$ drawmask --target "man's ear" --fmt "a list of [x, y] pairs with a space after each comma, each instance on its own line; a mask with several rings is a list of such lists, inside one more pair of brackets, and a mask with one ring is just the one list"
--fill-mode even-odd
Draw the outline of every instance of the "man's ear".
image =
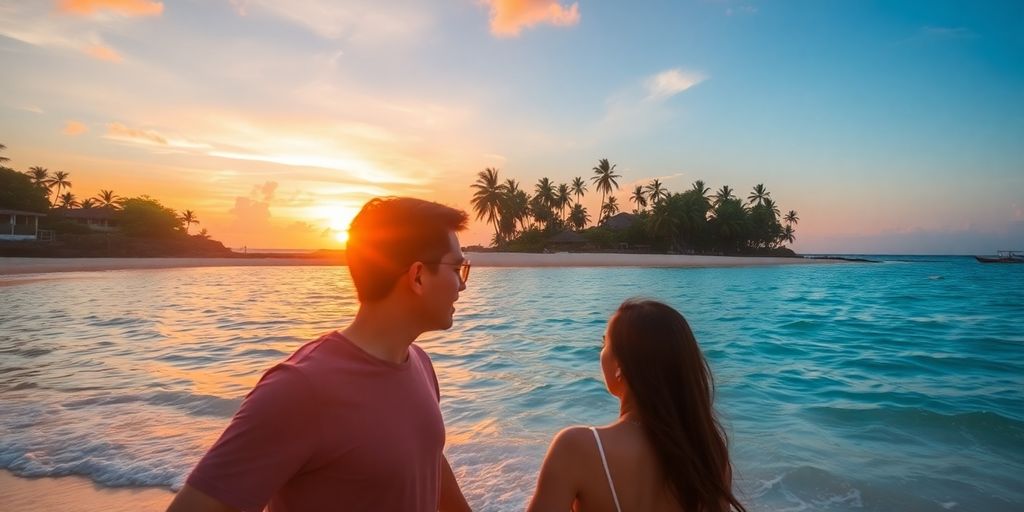
[[425, 265], [420, 262], [414, 262], [408, 269], [405, 277], [409, 284], [411, 290], [418, 295], [423, 293], [422, 275], [424, 271]]

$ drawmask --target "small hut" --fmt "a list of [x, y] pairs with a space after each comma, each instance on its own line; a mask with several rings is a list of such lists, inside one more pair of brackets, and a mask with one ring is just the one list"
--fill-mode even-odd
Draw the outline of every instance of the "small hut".
[[621, 212], [605, 220], [600, 226], [615, 230], [625, 230], [630, 228], [639, 218], [637, 215], [625, 212]]
[[578, 233], [571, 231], [565, 231], [553, 236], [547, 240], [547, 248], [552, 251], [566, 251], [582, 249], [587, 243], [587, 239]]
[[39, 218], [44, 217], [45, 214], [34, 212], [5, 209], [0, 209], [0, 240], [37, 240], [39, 232]]

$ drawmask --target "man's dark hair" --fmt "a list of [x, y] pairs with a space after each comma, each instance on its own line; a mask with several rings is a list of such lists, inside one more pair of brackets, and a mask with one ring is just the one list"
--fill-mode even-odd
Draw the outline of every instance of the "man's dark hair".
[[[463, 230], [467, 227], [468, 215], [463, 211], [433, 202], [407, 197], [373, 198], [363, 206], [350, 225], [346, 253], [347, 263], [360, 301], [365, 302], [383, 299], [388, 295], [401, 275], [406, 272], [410, 265], [418, 261], [435, 263], [449, 251], [449, 232]], [[432, 270], [436, 272], [436, 265], [429, 265]]]

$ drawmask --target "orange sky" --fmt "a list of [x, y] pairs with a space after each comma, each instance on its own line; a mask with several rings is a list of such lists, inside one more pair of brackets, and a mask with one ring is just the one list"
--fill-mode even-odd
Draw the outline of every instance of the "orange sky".
[[[341, 247], [345, 226], [363, 202], [377, 195], [414, 195], [469, 210], [470, 186], [479, 170], [494, 166], [529, 192], [541, 176], [561, 184], [588, 177], [599, 158], [610, 158], [621, 175], [618, 202], [627, 211], [632, 187], [659, 177], [671, 191], [683, 191], [699, 178], [713, 189], [729, 184], [741, 197], [763, 182], [783, 211], [798, 210], [797, 251], [828, 252], [991, 250], [990, 244], [1015, 242], [1024, 232], [1024, 183], [1020, 145], [1021, 69], [992, 59], [978, 41], [1000, 41], [999, 16], [984, 18], [989, 25], [958, 26], [959, 20], [910, 15], [899, 24], [877, 12], [849, 44], [860, 49], [844, 61], [830, 57], [848, 48], [835, 38], [812, 40], [816, 32], [782, 31], [801, 40], [793, 47], [780, 38], [778, 19], [810, 19], [839, 31], [853, 26], [842, 7], [822, 5], [803, 18], [788, 7], [727, 0], [665, 6], [663, 11], [553, 0], [500, 0], [360, 2], [237, 0], [174, 4], [151, 0], [60, 0], [53, 2], [4, 2], [0, 12], [0, 48], [5, 60], [5, 93], [0, 100], [0, 136], [11, 166], [21, 171], [35, 165], [71, 173], [72, 191], [80, 200], [108, 188], [123, 196], [147, 194], [178, 210], [194, 209], [203, 228], [230, 247], [311, 249]], [[488, 243], [491, 229], [477, 221], [462, 237], [464, 244]], [[600, 196], [591, 192], [582, 202], [595, 218]], [[968, 70], [949, 79], [949, 65]], [[892, 69], [874, 69], [889, 58]]]

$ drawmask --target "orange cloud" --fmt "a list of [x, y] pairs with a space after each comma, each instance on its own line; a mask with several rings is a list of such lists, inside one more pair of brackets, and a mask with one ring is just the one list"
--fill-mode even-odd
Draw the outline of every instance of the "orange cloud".
[[522, 29], [542, 23], [547, 23], [558, 26], [571, 26], [577, 24], [580, 18], [578, 2], [574, 2], [569, 7], [564, 7], [555, 0], [484, 0], [491, 6], [491, 13], [490, 26], [492, 34], [501, 37], [517, 37]]
[[68, 120], [65, 125], [63, 129], [63, 133], [70, 136], [75, 136], [79, 135], [88, 131], [88, 127], [84, 124], [78, 121], [72, 120]]
[[83, 51], [92, 58], [112, 62], [120, 62], [124, 59], [116, 51], [109, 47], [99, 44], [95, 44], [84, 48]]
[[91, 15], [101, 11], [111, 11], [126, 16], [157, 16], [162, 14], [163, 8], [162, 2], [146, 0], [59, 0], [58, 9], [63, 13], [79, 15]]
[[115, 122], [108, 125], [106, 138], [131, 142], [140, 142], [148, 144], [156, 144], [165, 146], [169, 143], [166, 138], [156, 132], [132, 128], [130, 128], [120, 123]]

